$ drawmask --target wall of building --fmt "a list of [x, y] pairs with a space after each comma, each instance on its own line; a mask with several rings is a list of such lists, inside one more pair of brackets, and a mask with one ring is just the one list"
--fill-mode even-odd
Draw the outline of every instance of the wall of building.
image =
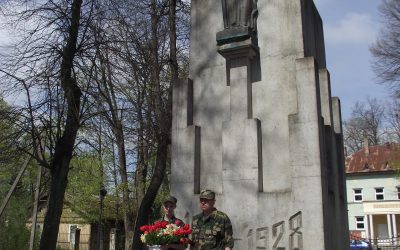
[[397, 186], [400, 186], [400, 178], [394, 174], [369, 174], [367, 175], [348, 175], [346, 179], [347, 189], [348, 205], [354, 203], [354, 194], [353, 190], [357, 188], [363, 188], [363, 201], [376, 201], [375, 196], [375, 187], [384, 187], [384, 192], [385, 200], [398, 200], [397, 195]]
[[[398, 198], [397, 187], [400, 186], [400, 178], [394, 173], [379, 174], [367, 173], [368, 174], [351, 175], [347, 175], [346, 179], [348, 203], [349, 229], [351, 231], [357, 230], [356, 225], [356, 216], [366, 216], [365, 210], [367, 206], [371, 207], [370, 203], [391, 203], [389, 214], [400, 214], [400, 210], [394, 202], [400, 201]], [[385, 215], [378, 215], [381, 214], [386, 214], [386, 212], [377, 209], [374, 213], [374, 232], [377, 233], [377, 224], [385, 224], [387, 223]], [[384, 188], [384, 200], [376, 200], [375, 194], [375, 188]], [[354, 200], [354, 189], [362, 189], [362, 193], [363, 199], [361, 203]], [[361, 235], [365, 237], [365, 232]], [[366, 224], [366, 217], [364, 220]]]

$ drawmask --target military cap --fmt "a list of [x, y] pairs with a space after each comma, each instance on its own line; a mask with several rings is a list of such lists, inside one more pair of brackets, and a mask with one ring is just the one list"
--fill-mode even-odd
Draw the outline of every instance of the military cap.
[[208, 199], [210, 200], [214, 200], [215, 198], [215, 192], [211, 190], [207, 189], [206, 190], [202, 190], [200, 194], [200, 198]]
[[167, 203], [165, 202], [170, 202], [174, 204], [175, 206], [177, 202], [177, 199], [173, 196], [168, 196], [163, 200], [163, 204]]

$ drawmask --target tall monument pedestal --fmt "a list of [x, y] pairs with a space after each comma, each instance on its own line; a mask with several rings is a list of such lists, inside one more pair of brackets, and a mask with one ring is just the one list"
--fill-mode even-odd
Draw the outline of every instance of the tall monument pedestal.
[[[189, 222], [193, 215], [200, 213], [199, 204], [199, 194], [201, 189], [213, 189], [216, 193], [216, 207], [226, 213], [232, 220], [236, 250], [268, 249], [273, 250], [343, 250], [349, 248], [345, 186], [342, 131], [339, 98], [331, 97], [329, 72], [326, 68], [322, 21], [312, 0], [279, 0], [257, 1], [201, 0], [192, 0], [190, 59], [190, 80], [181, 80], [173, 89], [172, 162], [171, 191], [178, 199], [177, 216]], [[228, 11], [233, 9], [246, 11]]]

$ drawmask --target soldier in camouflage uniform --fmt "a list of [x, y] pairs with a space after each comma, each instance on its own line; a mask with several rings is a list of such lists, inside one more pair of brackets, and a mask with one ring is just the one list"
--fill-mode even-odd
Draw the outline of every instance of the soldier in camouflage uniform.
[[[180, 219], [176, 218], [175, 215], [174, 211], [176, 207], [177, 199], [173, 196], [169, 196], [164, 199], [163, 204], [164, 216], [161, 220], [167, 221], [168, 223], [172, 224], [176, 224], [180, 227], [184, 227], [184, 222]], [[177, 244], [169, 244], [161, 247], [161, 250], [183, 250], [187, 248], [183, 245]]]
[[167, 196], [163, 201], [162, 206], [164, 211], [164, 217], [161, 219], [163, 220], [173, 224], [176, 224], [178, 220], [179, 221], [178, 225], [182, 227], [184, 224], [184, 222], [180, 219], [176, 218], [175, 215], [174, 211], [176, 207], [177, 199], [173, 196]]
[[192, 236], [193, 244], [191, 249], [198, 250], [230, 250], [234, 247], [233, 236], [233, 232], [231, 223], [229, 217], [224, 213], [218, 210], [214, 207], [215, 203], [215, 193], [211, 190], [203, 190], [200, 194], [200, 207], [203, 212], [193, 217], [192, 226]]

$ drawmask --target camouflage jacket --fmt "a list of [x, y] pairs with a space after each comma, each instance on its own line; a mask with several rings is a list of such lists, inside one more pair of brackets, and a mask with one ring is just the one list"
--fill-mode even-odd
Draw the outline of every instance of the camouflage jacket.
[[180, 219], [179, 219], [174, 216], [171, 218], [170, 219], [165, 216], [160, 220], [168, 221], [167, 222], [169, 223], [176, 224], [176, 221], [179, 221], [179, 226], [182, 227], [184, 226], [184, 222]]
[[234, 244], [233, 239], [233, 232], [231, 223], [229, 217], [224, 213], [215, 209], [209, 216], [205, 216], [201, 213], [193, 217], [192, 226], [192, 238], [195, 250], [222, 250], [226, 247], [233, 248]]

